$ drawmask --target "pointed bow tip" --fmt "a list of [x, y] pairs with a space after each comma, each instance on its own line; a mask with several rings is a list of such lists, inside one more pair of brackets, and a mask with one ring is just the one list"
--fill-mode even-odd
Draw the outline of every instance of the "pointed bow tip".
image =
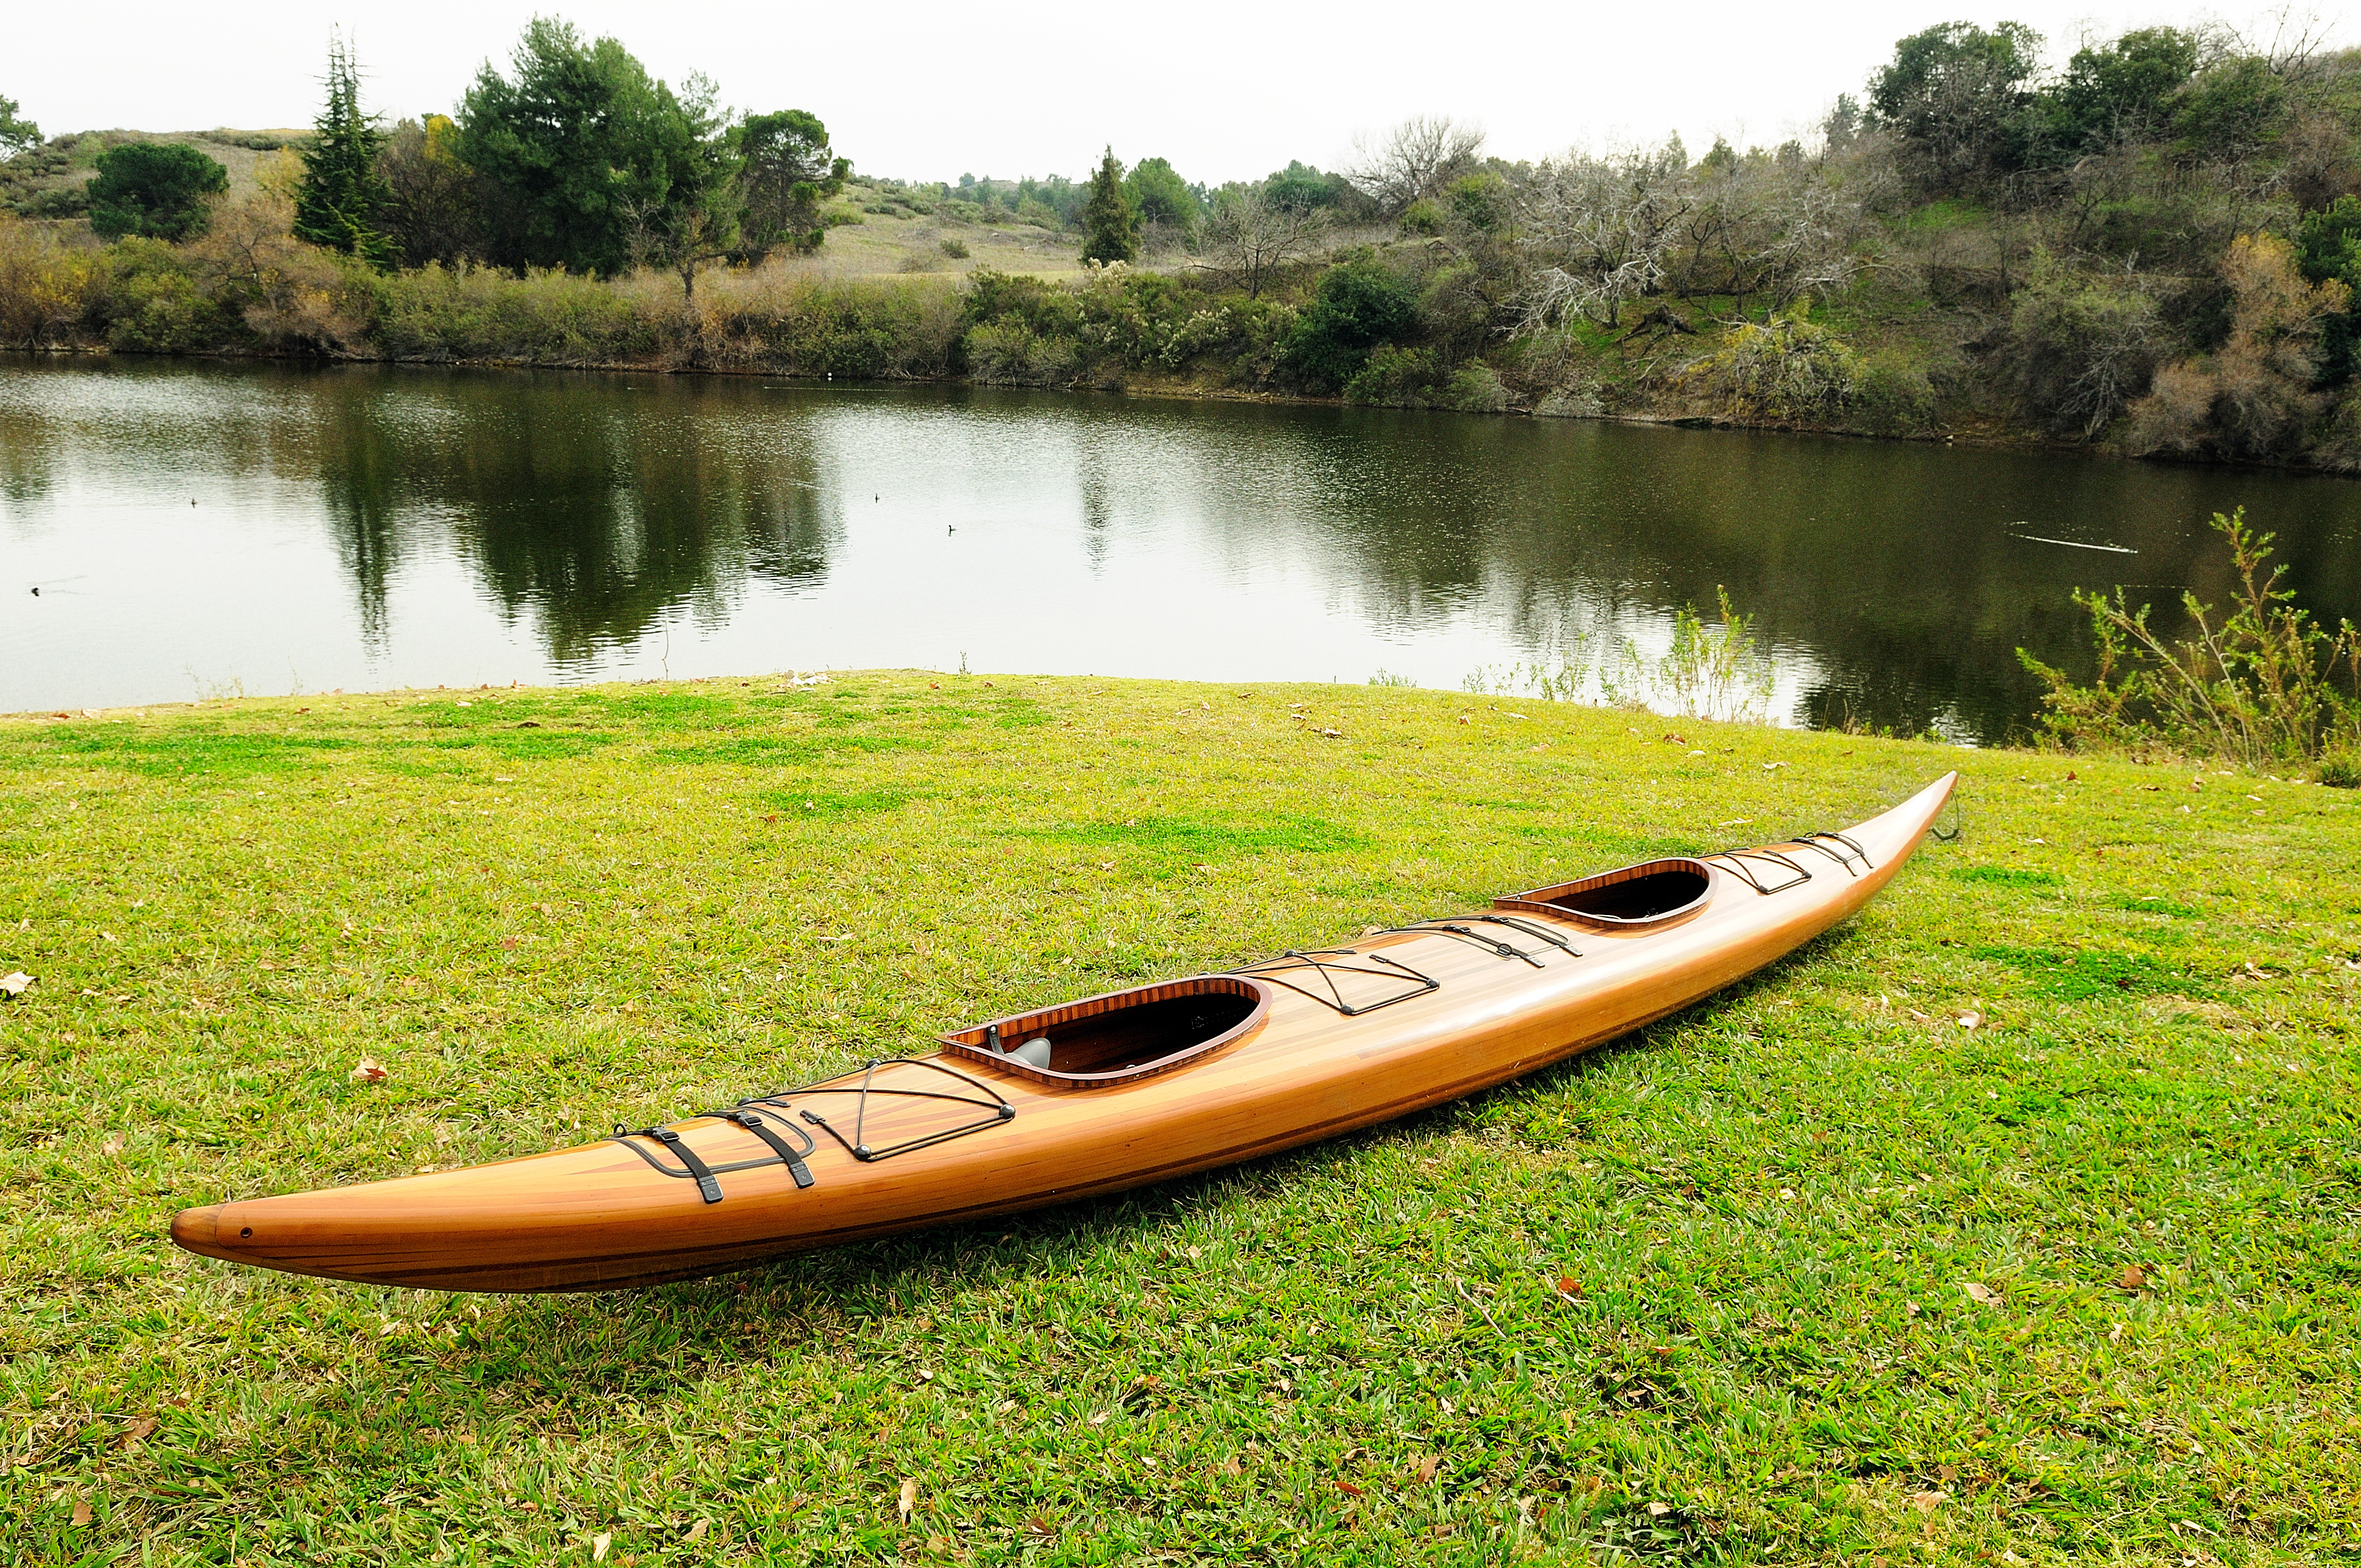
[[170, 1240], [182, 1249], [207, 1255], [228, 1256], [217, 1241], [219, 1205], [181, 1210], [174, 1217], [170, 1226]]

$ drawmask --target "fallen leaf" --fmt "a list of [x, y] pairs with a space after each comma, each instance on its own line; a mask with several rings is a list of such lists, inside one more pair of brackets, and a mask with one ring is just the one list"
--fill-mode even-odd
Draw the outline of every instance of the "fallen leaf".
[[1938, 1489], [1933, 1489], [1910, 1494], [1908, 1501], [1922, 1512], [1931, 1512], [1942, 1503], [1948, 1500], [1948, 1494]]
[[0, 992], [13, 997], [20, 995], [34, 982], [36, 978], [21, 970], [16, 970], [0, 977]]
[[120, 1154], [125, 1146], [124, 1135], [119, 1132], [108, 1135], [102, 1145], [102, 1153], [108, 1156]]
[[1764, 771], [1771, 771], [1789, 765], [1786, 762], [1773, 762], [1761, 764]]
[[1662, 1518], [1673, 1511], [1671, 1505], [1659, 1501], [1651, 1501], [1647, 1506], [1647, 1511], [1652, 1518]]
[[1980, 1013], [1970, 1012], [1959, 1015], [1956, 1021], [1960, 1028], [1971, 1030], [1980, 1027], [1983, 1021]]
[[693, 1543], [698, 1541], [708, 1533], [709, 1520], [699, 1519], [683, 1537], [685, 1543]]
[[2121, 1321], [2116, 1321], [2112, 1325], [2108, 1339], [2111, 1343], [2119, 1343], [2125, 1336], [2126, 1325]]
[[1569, 1276], [1560, 1277], [1554, 1283], [1554, 1290], [1558, 1296], [1569, 1299], [1576, 1299], [1581, 1298], [1584, 1292], [1583, 1288], [1579, 1281]]
[[71, 1523], [76, 1526], [86, 1526], [92, 1522], [93, 1511], [91, 1505], [86, 1498], [77, 1497], [74, 1501], [71, 1515]]
[[124, 1447], [133, 1446], [153, 1433], [158, 1428], [158, 1422], [153, 1417], [145, 1417], [136, 1421], [125, 1431], [120, 1440]]
[[2137, 1264], [2125, 1266], [2116, 1282], [2118, 1288], [2127, 1291], [2136, 1292], [2146, 1287], [2147, 1280], [2147, 1272]]
[[1090, 1417], [1088, 1424], [1094, 1427], [1104, 1424], [1111, 1415], [1112, 1411], [1103, 1410]]
[[388, 1069], [373, 1059], [364, 1057], [348, 1074], [348, 1079], [352, 1081], [363, 1083], [374, 1083], [383, 1080], [389, 1076]]
[[1981, 1304], [1989, 1305], [2000, 1302], [2003, 1299], [2000, 1293], [1979, 1282], [1969, 1281], [1962, 1284], [1962, 1289], [1971, 1299]]
[[1907, 1009], [1911, 1017], [1922, 1022], [1928, 1021], [1930, 1016], [1915, 1008]]
[[1442, 1466], [1443, 1460], [1441, 1455], [1428, 1455], [1419, 1463], [1415, 1473], [1418, 1483], [1423, 1485], [1431, 1483]]
[[918, 1484], [915, 1477], [908, 1477], [902, 1481], [899, 1493], [898, 1510], [900, 1519], [906, 1523], [913, 1514], [917, 1498]]
[[[602, 1532], [595, 1536], [592, 1542], [592, 1556], [594, 1562], [603, 1562], [607, 1557], [611, 1542], [611, 1533]], [[463, 703], [459, 706], [468, 706]]]
[[1036, 1534], [1045, 1536], [1054, 1535], [1057, 1531], [1057, 1523], [1045, 1514], [1038, 1513], [1027, 1519], [1025, 1529]]
[[1352, 1483], [1339, 1479], [1335, 1484], [1338, 1490], [1348, 1496], [1357, 1497], [1365, 1495], [1365, 1488]]

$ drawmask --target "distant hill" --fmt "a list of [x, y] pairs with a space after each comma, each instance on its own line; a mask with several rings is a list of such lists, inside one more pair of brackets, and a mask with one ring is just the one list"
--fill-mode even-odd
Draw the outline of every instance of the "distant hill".
[[226, 168], [233, 201], [256, 189], [260, 170], [282, 150], [307, 144], [313, 133], [308, 128], [249, 130], [223, 127], [200, 131], [149, 132], [126, 129], [91, 130], [60, 135], [0, 165], [0, 208], [24, 216], [60, 218], [81, 216], [87, 207], [85, 190], [100, 156], [111, 147], [136, 142], [181, 143], [197, 148]]

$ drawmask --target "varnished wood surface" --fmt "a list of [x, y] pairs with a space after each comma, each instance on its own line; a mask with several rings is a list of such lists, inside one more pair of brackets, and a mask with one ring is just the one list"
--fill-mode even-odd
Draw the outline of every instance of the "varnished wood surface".
[[[696, 1277], [798, 1250], [1114, 1191], [1255, 1157], [1378, 1123], [1510, 1080], [1671, 1014], [1760, 969], [1857, 911], [1894, 876], [1927, 832], [1956, 781], [1948, 774], [1894, 809], [1847, 830], [1869, 863], [1849, 863], [1842, 846], [1776, 845], [1812, 875], [1782, 892], [1760, 894], [1721, 857], [1706, 857], [1713, 884], [1698, 908], [1662, 923], [1614, 930], [1524, 906], [1514, 916], [1561, 936], [1580, 956], [1499, 927], [1473, 927], [1537, 954], [1539, 967], [1444, 931], [1404, 931], [1346, 943], [1358, 955], [1384, 955], [1441, 983], [1355, 1017], [1279, 984], [1256, 1024], [1172, 1069], [1094, 1086], [1049, 1081], [966, 1052], [935, 1058], [985, 1085], [1016, 1113], [972, 1134], [874, 1162], [861, 1162], [823, 1135], [807, 1161], [816, 1184], [800, 1189], [779, 1163], [722, 1174], [723, 1201], [704, 1203], [695, 1182], [660, 1175], [634, 1152], [612, 1141], [458, 1170], [188, 1210], [174, 1219], [172, 1239], [193, 1252], [298, 1273], [416, 1287], [499, 1290], [588, 1289]], [[872, 1099], [862, 1141], [881, 1148], [977, 1114], [937, 1101]], [[675, 1125], [715, 1168], [771, 1155], [752, 1132], [708, 1118]], [[880, 1086], [935, 1087], [925, 1068], [881, 1068]], [[807, 1101], [839, 1127], [849, 1127], [852, 1097], [838, 1093]]]

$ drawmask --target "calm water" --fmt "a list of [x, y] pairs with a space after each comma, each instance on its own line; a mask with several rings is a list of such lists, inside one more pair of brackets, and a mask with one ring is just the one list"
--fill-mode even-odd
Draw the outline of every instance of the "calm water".
[[[2083, 637], [2068, 589], [2125, 581], [2159, 603], [2224, 591], [2204, 517], [2240, 503], [2279, 535], [2307, 605], [2361, 620], [2361, 483], [1918, 445], [1394, 411], [1176, 402], [972, 389], [790, 385], [734, 378], [154, 364], [63, 365], [0, 361], [0, 710], [110, 706], [200, 696], [884, 665], [1250, 680], [1366, 680], [1380, 669], [1455, 690], [1474, 669], [1534, 659], [1586, 628], [1662, 646], [1673, 609], [1728, 588], [1779, 656], [1779, 716], [1792, 722], [1858, 721], [1992, 741], [2023, 729], [2036, 696], [2011, 650], [2072, 660]], [[2022, 533], [2130, 547], [2130, 556], [2024, 542]]]

